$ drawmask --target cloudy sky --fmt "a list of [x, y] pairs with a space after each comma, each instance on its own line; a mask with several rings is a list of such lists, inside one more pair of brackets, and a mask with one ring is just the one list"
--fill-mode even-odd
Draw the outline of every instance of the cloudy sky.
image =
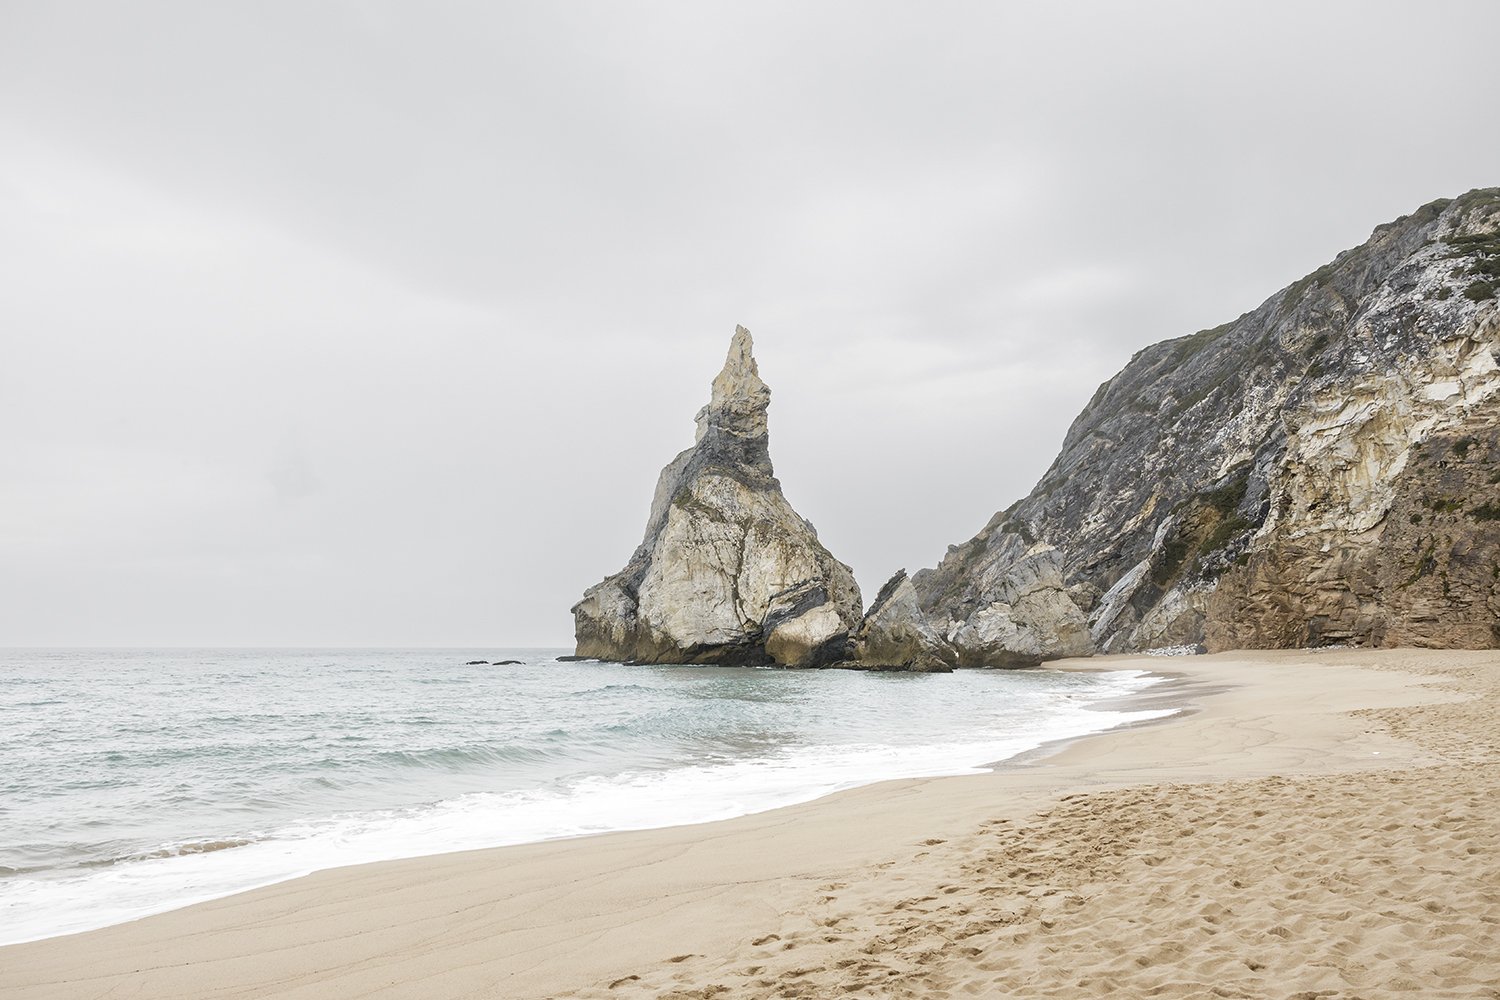
[[736, 322], [754, 330], [762, 375], [772, 387], [772, 454], [788, 497], [872, 595], [889, 572], [928, 565], [1031, 487], [1090, 393], [1143, 345], [1227, 321], [1421, 202], [1500, 182], [1498, 5], [1475, 3], [676, 3], [0, 2], [0, 644], [564, 645], [572, 641], [569, 607], [585, 587], [620, 567], [639, 539], [657, 470], [686, 445]]

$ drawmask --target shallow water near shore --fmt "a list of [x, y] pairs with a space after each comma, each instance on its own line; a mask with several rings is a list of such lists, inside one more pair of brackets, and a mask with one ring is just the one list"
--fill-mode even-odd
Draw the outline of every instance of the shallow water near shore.
[[104, 926], [335, 866], [599, 833], [710, 821], [784, 806], [881, 780], [977, 772], [1041, 745], [1171, 713], [1119, 703], [1156, 682], [1146, 672], [972, 671], [936, 675], [556, 662], [560, 650], [0, 650], [0, 945]]

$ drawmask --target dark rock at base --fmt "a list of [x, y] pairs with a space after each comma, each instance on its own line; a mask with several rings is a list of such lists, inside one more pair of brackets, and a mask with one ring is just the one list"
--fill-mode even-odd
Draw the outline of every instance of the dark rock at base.
[[593, 660], [597, 658], [589, 656], [568, 654], [555, 657], [556, 662], [577, 662]]

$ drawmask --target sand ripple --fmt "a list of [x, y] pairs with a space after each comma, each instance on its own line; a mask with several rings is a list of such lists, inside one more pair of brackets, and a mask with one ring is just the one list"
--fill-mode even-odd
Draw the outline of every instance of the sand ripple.
[[1437, 754], [1442, 763], [1408, 770], [1136, 787], [1072, 796], [1025, 821], [996, 820], [962, 836], [932, 839], [855, 879], [822, 885], [813, 897], [725, 956], [684, 955], [579, 996], [810, 998], [841, 997], [1293, 997], [1297, 998], [1500, 997], [1500, 737], [1500, 669], [1457, 667], [1441, 671], [1447, 680], [1476, 697], [1460, 703], [1363, 711], [1357, 715]]

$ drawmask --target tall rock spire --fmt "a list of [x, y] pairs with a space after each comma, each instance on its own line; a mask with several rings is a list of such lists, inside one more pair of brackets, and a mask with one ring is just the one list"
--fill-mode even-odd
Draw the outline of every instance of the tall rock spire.
[[713, 382], [710, 401], [697, 413], [696, 449], [721, 460], [731, 460], [768, 478], [773, 475], [768, 443], [767, 416], [771, 392], [761, 379], [753, 353], [753, 342], [749, 329], [737, 325], [723, 368]]
[[788, 505], [774, 476], [768, 448], [767, 416], [771, 392], [759, 376], [750, 331], [737, 326], [723, 369], [713, 381], [710, 402], [698, 412], [696, 442], [664, 469], [659, 478], [644, 539], [625, 568], [588, 590], [574, 609], [578, 655], [610, 660], [819, 666], [842, 661], [861, 616], [861, 598], [851, 570], [822, 547], [814, 528]]
[[750, 331], [742, 326], [737, 326], [723, 368], [713, 382], [710, 402], [702, 408], [696, 418], [699, 442], [711, 429], [743, 439], [764, 441], [767, 436], [767, 412], [770, 400], [770, 390], [760, 378], [757, 364], [753, 355], [753, 341]]

